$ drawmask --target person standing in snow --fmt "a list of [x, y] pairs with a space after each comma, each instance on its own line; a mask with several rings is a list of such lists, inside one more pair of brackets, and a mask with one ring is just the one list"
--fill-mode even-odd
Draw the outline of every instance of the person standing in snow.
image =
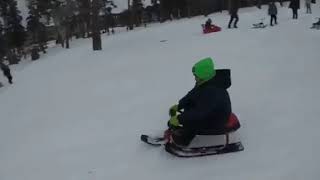
[[274, 1], [273, 1], [269, 3], [268, 12], [269, 15], [271, 16], [270, 21], [270, 26], [273, 26], [273, 21], [274, 21], [276, 25], [277, 23], [277, 9], [276, 5]]
[[291, 0], [289, 6], [290, 9], [291, 7], [293, 14], [293, 19], [298, 19], [298, 10], [300, 7], [300, 0]]
[[[203, 130], [219, 130], [224, 129], [225, 126], [231, 113], [231, 103], [229, 95], [226, 89], [218, 86], [215, 82], [216, 69], [214, 68], [214, 64], [211, 58], [205, 58], [195, 64], [192, 69], [193, 75], [195, 76], [196, 84], [194, 88], [175, 105], [170, 108], [169, 113], [171, 117], [168, 123], [169, 128], [172, 133], [171, 137], [175, 144], [183, 146], [188, 146], [197, 133]], [[177, 112], [181, 112], [178, 116]]]
[[311, 0], [305, 0], [306, 11], [307, 15], [308, 13], [312, 14], [311, 5]]
[[238, 13], [238, 11], [240, 4], [239, 0], [229, 0], [229, 8], [230, 20], [228, 26], [229, 30], [231, 27], [231, 23], [232, 25], [233, 20], [235, 20], [233, 26], [235, 28], [237, 28], [237, 24], [239, 20]]
[[6, 76], [8, 80], [9, 83], [12, 84], [12, 77], [9, 66], [5, 64], [2, 62], [0, 62], [0, 68], [3, 72], [4, 76]]

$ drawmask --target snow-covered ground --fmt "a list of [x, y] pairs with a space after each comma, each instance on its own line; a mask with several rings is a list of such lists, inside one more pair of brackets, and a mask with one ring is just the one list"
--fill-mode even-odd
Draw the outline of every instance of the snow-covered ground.
[[[313, 6], [314, 15], [306, 15], [302, 9], [298, 20], [291, 20], [291, 11], [287, 7], [279, 8], [279, 25], [262, 29], [250, 29], [251, 25], [266, 15], [266, 9], [247, 8], [240, 10], [239, 29], [231, 30], [225, 29], [228, 19], [227, 12], [210, 15], [215, 23], [222, 26], [223, 32], [205, 35], [201, 33], [200, 24], [206, 20], [203, 16], [160, 24], [126, 33], [103, 37], [103, 51], [95, 52], [91, 51], [91, 40], [75, 40], [68, 51], [59, 47], [51, 48], [48, 53], [38, 61], [13, 67], [14, 84], [9, 86], [1, 75], [0, 79], [6, 86], [0, 89], [0, 180], [122, 180], [126, 179], [145, 180], [181, 179], [186, 180], [210, 180], [214, 179], [225, 180], [314, 180], [320, 177], [319, 166], [320, 158], [318, 154], [320, 147], [319, 117], [320, 83], [317, 79], [320, 75], [320, 31], [308, 29], [315, 18], [320, 16], [319, 4]], [[237, 153], [190, 159], [180, 159], [166, 153], [163, 149], [150, 147], [140, 142], [139, 137], [141, 133], [159, 134], [166, 126], [168, 108], [194, 86], [191, 70], [192, 65], [199, 59], [208, 56], [214, 58], [217, 68], [231, 68], [233, 86], [229, 90], [234, 111], [240, 118], [242, 126], [239, 132], [246, 151]]]

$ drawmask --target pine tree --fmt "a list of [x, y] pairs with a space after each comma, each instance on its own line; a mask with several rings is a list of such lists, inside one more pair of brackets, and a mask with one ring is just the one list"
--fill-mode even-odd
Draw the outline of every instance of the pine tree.
[[112, 14], [112, 9], [117, 7], [112, 0], [103, 0], [103, 6], [101, 10], [104, 15], [102, 22], [104, 31], [108, 33], [109, 36], [110, 32], [109, 28], [111, 28], [111, 32], [114, 33], [114, 29], [113, 29], [115, 25], [115, 21], [114, 18]]
[[127, 25], [127, 30], [133, 30], [134, 26], [133, 28], [133, 9], [131, 5], [130, 0], [126, 1], [128, 2], [128, 10], [124, 11], [125, 17], [126, 17]]
[[79, 24], [79, 30], [82, 37], [84, 38], [89, 36], [90, 28], [90, 9], [91, 5], [90, 0], [79, 0], [77, 1], [78, 5], [79, 15], [78, 14]]
[[176, 1], [175, 6], [176, 4], [177, 13], [177, 17], [180, 18], [183, 16], [186, 16], [185, 10], [187, 10], [187, 0], [174, 0]]
[[154, 15], [156, 16], [158, 21], [161, 21], [160, 5], [160, 0], [151, 0], [152, 8], [151, 10]]
[[39, 0], [37, 1], [38, 5], [39, 12], [41, 16], [46, 18], [47, 22], [48, 25], [52, 16], [51, 11], [52, 13], [52, 9], [54, 9], [57, 5], [59, 2], [56, 0]]
[[144, 7], [143, 6], [142, 0], [132, 0], [132, 8], [137, 9]]
[[29, 5], [29, 15], [27, 18], [27, 29], [32, 35], [32, 43], [42, 44], [46, 44], [47, 40], [46, 32], [46, 28], [44, 24], [40, 21], [41, 17], [40, 12], [37, 7], [38, 6], [33, 5]]
[[1, 22], [0, 20], [0, 59], [4, 56], [5, 56], [7, 49], [8, 49], [6, 40], [4, 34], [4, 28], [2, 23]]
[[172, 0], [160, 0], [161, 17], [161, 22], [166, 21], [164, 20], [171, 19], [172, 21], [172, 17], [171, 16], [173, 12], [174, 1]]
[[92, 0], [92, 19], [92, 31], [93, 49], [94, 51], [98, 50], [102, 50], [101, 39], [100, 29], [99, 22], [99, 14], [102, 7], [103, 6], [102, 1], [96, 0]]
[[58, 0], [28, 0], [29, 4], [29, 6], [36, 7], [40, 16], [46, 19], [46, 23], [49, 24], [52, 17], [53, 8], [54, 9], [62, 2]]
[[3, 27], [4, 29], [7, 23], [6, 20], [7, 22], [7, 17], [9, 13], [8, 5], [7, 1], [3, 1], [1, 0], [0, 3], [0, 17], [2, 18], [3, 22]]
[[137, 25], [135, 26], [140, 26], [142, 22], [142, 21], [143, 5], [142, 0], [132, 0], [132, 4], [131, 8], [133, 13], [132, 16], [133, 14], [134, 23]]
[[17, 48], [22, 47], [26, 39], [26, 34], [25, 29], [22, 25], [21, 23], [22, 19], [22, 16], [20, 16], [20, 12], [17, 7], [17, 2], [14, 0], [6, 0], [8, 1], [3, 1], [0, 5], [2, 19], [3, 17], [5, 34], [9, 47], [10, 48]]
[[91, 18], [92, 26], [92, 31], [93, 49], [94, 51], [98, 50], [102, 50], [101, 40], [101, 36], [99, 22], [100, 17], [99, 15], [103, 10], [109, 6], [109, 10], [110, 10], [110, 6], [115, 6], [112, 0], [92, 0], [91, 5], [91, 14], [92, 14]]
[[102, 4], [100, 5], [102, 5], [101, 10], [104, 14], [111, 14], [111, 12], [113, 8], [117, 8], [117, 5], [114, 4], [113, 0], [102, 0]]

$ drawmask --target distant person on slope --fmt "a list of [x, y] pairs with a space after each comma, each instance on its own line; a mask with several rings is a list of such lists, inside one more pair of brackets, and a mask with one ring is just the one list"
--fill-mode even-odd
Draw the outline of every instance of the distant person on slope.
[[273, 21], [274, 21], [276, 25], [277, 23], [277, 8], [275, 2], [273, 1], [274, 2], [270, 2], [269, 5], [268, 10], [268, 14], [271, 16], [270, 21], [270, 26], [273, 26]]
[[12, 77], [9, 66], [5, 64], [2, 62], [0, 62], [0, 68], [3, 72], [4, 76], [6, 76], [8, 80], [9, 83], [12, 84]]
[[238, 10], [240, 6], [240, 4], [239, 0], [230, 0], [229, 10], [230, 18], [228, 26], [228, 28], [231, 28], [231, 23], [232, 25], [233, 20], [235, 20], [233, 26], [235, 28], [237, 28], [237, 24], [239, 20], [238, 14]]
[[289, 6], [290, 9], [291, 7], [293, 14], [293, 19], [298, 19], [298, 10], [300, 7], [300, 0], [291, 0]]
[[308, 13], [311, 14], [312, 14], [311, 5], [312, 1], [310, 0], [305, 0], [306, 11], [307, 15]]
[[200, 132], [204, 130], [223, 130], [231, 114], [231, 104], [228, 92], [225, 88], [220, 87], [215, 84], [215, 79], [216, 71], [214, 67], [214, 64], [211, 58], [205, 58], [196, 63], [193, 67], [192, 71], [196, 81], [195, 87], [175, 105], [170, 108], [169, 113], [171, 117], [168, 124], [172, 139], [175, 144], [183, 146], [188, 146], [194, 137]]

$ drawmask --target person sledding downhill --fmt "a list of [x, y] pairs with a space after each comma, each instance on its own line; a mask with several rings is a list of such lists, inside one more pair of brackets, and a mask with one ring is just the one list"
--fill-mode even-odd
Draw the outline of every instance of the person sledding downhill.
[[[211, 58], [205, 58], [195, 64], [192, 69], [193, 75], [195, 76], [196, 84], [194, 88], [176, 104], [171, 107], [169, 111], [170, 119], [168, 122], [168, 129], [165, 133], [164, 138], [150, 139], [144, 134], [141, 138], [142, 140], [150, 144], [157, 144], [156, 141], [165, 141], [165, 147], [168, 152], [181, 157], [190, 157], [210, 155], [239, 151], [243, 150], [241, 142], [229, 144], [229, 133], [235, 131], [240, 128], [240, 124], [236, 116], [232, 112], [230, 98], [226, 89], [231, 86], [230, 74], [230, 70], [226, 69], [220, 70], [215, 70], [213, 62]], [[226, 135], [226, 143], [221, 145], [196, 148], [189, 147], [189, 145], [196, 135]]]
[[205, 23], [205, 27], [206, 29], [210, 29], [212, 25], [212, 21], [210, 17]]
[[202, 24], [203, 33], [205, 34], [214, 32], [218, 32], [221, 31], [221, 27], [220, 27], [216, 25], [212, 24], [212, 21], [210, 17], [205, 23], [206, 24]]

